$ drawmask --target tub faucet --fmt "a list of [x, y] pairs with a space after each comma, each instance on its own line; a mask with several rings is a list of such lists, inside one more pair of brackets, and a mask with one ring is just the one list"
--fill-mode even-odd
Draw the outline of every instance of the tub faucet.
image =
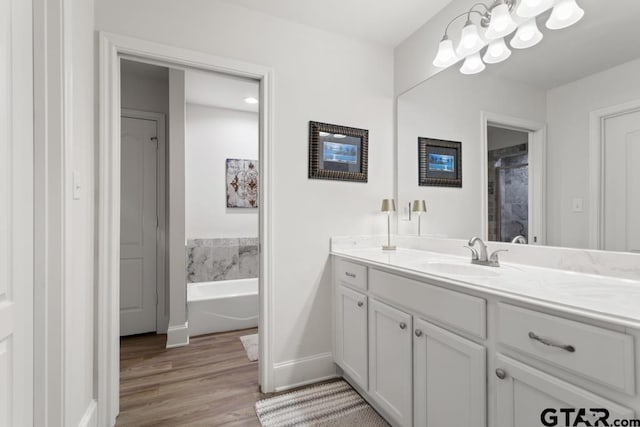
[[511, 242], [511, 243], [516, 244], [527, 244], [527, 238], [522, 235], [517, 235]]
[[[492, 253], [490, 257], [488, 254], [488, 248], [484, 241], [479, 237], [474, 237], [469, 240], [467, 248], [471, 250], [472, 254], [472, 264], [476, 264], [485, 266], [498, 267], [500, 266], [499, 262], [498, 253], [502, 252], [506, 252], [508, 250], [497, 250]], [[479, 246], [479, 252], [475, 247], [477, 242]]]

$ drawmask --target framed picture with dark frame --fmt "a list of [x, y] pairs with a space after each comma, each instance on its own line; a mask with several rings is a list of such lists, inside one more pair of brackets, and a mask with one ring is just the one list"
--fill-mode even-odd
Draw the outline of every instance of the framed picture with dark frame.
[[455, 187], [462, 188], [462, 173], [461, 142], [442, 140], [430, 138], [418, 137], [418, 156], [419, 186]]
[[311, 121], [309, 125], [309, 178], [331, 180], [359, 182], [367, 183], [368, 179], [368, 130], [354, 128], [317, 122]]

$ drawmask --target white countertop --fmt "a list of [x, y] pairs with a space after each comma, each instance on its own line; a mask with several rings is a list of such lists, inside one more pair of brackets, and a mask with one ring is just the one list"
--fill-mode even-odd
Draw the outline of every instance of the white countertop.
[[471, 276], [463, 270], [461, 274], [441, 271], [443, 267], [447, 270], [449, 265], [454, 264], [453, 269], [460, 265], [462, 270], [471, 265], [470, 258], [412, 249], [399, 248], [395, 251], [388, 252], [375, 248], [359, 249], [334, 249], [331, 253], [336, 256], [343, 257], [411, 275], [420, 278], [436, 280], [464, 289], [468, 289], [509, 298], [624, 326], [640, 329], [640, 281], [624, 279], [509, 263], [502, 263], [500, 267], [487, 267], [477, 266]]

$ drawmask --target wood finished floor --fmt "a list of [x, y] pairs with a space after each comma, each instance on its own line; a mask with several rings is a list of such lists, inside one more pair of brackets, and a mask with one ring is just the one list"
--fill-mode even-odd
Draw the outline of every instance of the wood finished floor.
[[258, 329], [251, 329], [191, 338], [189, 346], [170, 349], [165, 349], [166, 335], [150, 334], [121, 338], [120, 413], [116, 426], [260, 426], [254, 410], [254, 402], [268, 396], [260, 393], [258, 386], [258, 363], [249, 361], [239, 338], [241, 336], [256, 333]]

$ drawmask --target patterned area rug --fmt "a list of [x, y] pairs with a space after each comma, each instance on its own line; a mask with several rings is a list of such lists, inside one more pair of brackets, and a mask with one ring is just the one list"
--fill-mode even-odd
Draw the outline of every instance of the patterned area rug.
[[345, 381], [336, 381], [330, 383], [309, 387], [304, 389], [259, 401], [255, 405], [256, 413], [262, 426], [269, 427], [308, 426], [319, 427], [350, 427], [354, 426], [385, 427], [390, 426]]
[[259, 356], [258, 355], [258, 334], [251, 334], [253, 335], [248, 335], [240, 337], [242, 343], [248, 358], [251, 361], [257, 361]]

